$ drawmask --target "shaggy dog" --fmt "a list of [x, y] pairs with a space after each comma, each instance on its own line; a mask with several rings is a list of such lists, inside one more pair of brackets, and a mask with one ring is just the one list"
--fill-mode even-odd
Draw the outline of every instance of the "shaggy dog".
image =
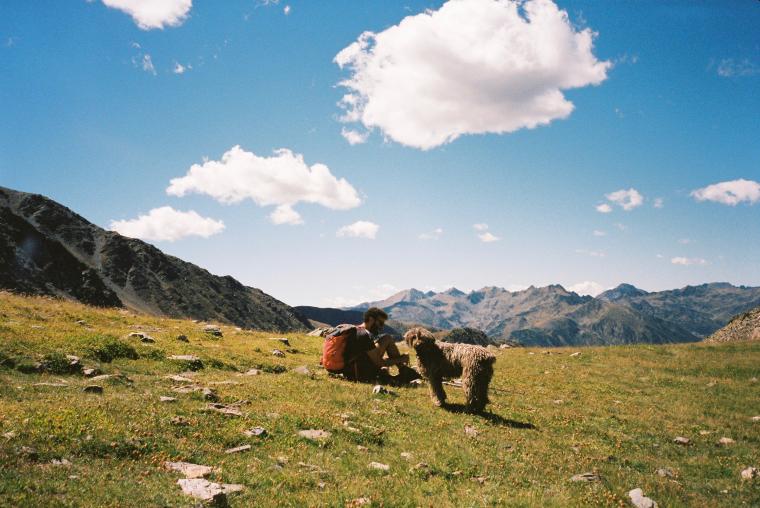
[[449, 343], [437, 341], [429, 331], [420, 327], [409, 329], [404, 336], [404, 340], [409, 347], [414, 349], [417, 354], [420, 374], [429, 381], [431, 396], [434, 404], [439, 407], [445, 404], [446, 397], [442, 383], [444, 378], [461, 377], [463, 390], [466, 398], [468, 412], [482, 412], [485, 406], [489, 401], [487, 395], [488, 389], [493, 373], [493, 367], [496, 357], [483, 347], [465, 344]]

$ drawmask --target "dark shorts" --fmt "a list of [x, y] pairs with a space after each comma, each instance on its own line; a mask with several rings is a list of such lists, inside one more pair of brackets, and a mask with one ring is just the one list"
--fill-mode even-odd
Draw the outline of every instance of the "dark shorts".
[[343, 371], [344, 376], [349, 380], [363, 382], [371, 382], [377, 379], [380, 373], [380, 369], [375, 365], [365, 352], [358, 355], [354, 360], [347, 363]]

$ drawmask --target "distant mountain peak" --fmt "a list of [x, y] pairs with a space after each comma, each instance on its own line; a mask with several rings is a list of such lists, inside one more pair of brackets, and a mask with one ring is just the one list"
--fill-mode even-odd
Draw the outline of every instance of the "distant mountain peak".
[[597, 298], [606, 301], [613, 302], [622, 299], [647, 295], [648, 292], [640, 289], [628, 283], [620, 283], [617, 287], [603, 292], [597, 296]]
[[444, 294], [457, 297], [461, 296], [465, 296], [463, 295], [467, 294], [460, 290], [455, 287], [451, 287], [442, 293]]

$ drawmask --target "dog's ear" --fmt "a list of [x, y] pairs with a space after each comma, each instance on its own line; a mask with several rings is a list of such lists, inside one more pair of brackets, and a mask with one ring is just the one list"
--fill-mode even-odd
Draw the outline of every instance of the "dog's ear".
[[418, 331], [419, 335], [418, 336], [418, 340], [422, 343], [435, 343], [435, 337], [431, 332], [424, 328], [419, 328]]
[[422, 344], [427, 343], [433, 343], [435, 340], [433, 335], [427, 330], [420, 327], [416, 327], [411, 329], [404, 335], [404, 339], [406, 343], [410, 348], [414, 348]]

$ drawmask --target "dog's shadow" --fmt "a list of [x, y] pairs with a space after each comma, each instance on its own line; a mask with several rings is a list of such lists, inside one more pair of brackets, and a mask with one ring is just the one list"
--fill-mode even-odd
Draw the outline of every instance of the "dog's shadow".
[[531, 423], [527, 422], [522, 422], [505, 418], [497, 414], [489, 412], [473, 413], [468, 411], [466, 405], [458, 403], [447, 403], [440, 408], [452, 413], [463, 413], [482, 418], [495, 425], [519, 429], [524, 429], [537, 430], [537, 427]]

